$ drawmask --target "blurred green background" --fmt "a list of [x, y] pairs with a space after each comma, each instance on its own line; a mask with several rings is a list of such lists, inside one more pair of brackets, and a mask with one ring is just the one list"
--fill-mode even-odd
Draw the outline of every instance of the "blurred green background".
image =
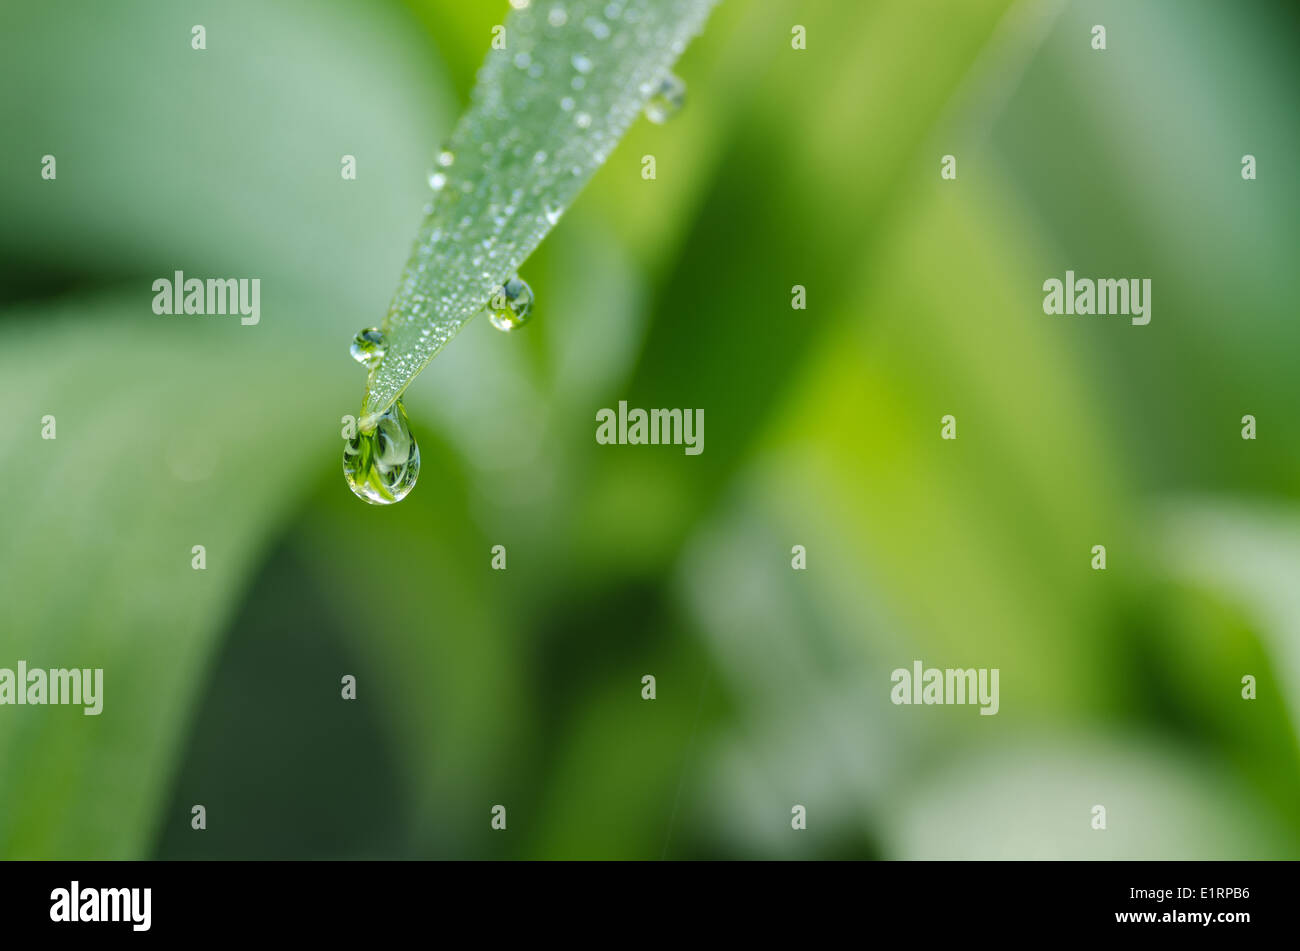
[[[364, 375], [346, 354], [352, 333], [381, 319], [420, 220], [428, 162], [463, 107], [506, 0], [6, 3], [0, 69], [0, 450], [10, 482], [0, 543], [0, 666], [104, 667], [104, 714], [67, 707], [0, 707], [0, 856], [12, 858], [720, 858], [1300, 858], [1300, 323], [1296, 6], [1287, 3], [724, 0], [676, 70], [689, 84], [687, 109], [665, 127], [640, 121], [522, 272], [538, 294], [534, 323], [509, 337], [475, 319], [412, 386], [405, 399], [423, 455], [421, 482], [404, 503], [382, 510], [355, 500], [340, 475], [339, 417], [360, 407]], [[262, 324], [154, 316], [150, 283], [174, 272], [262, 279]], [[1043, 316], [1041, 282], [1065, 273], [1153, 279], [1152, 323]], [[890, 670], [912, 663], [1001, 669], [1001, 713], [889, 704]], [[594, 411], [618, 403], [705, 409], [705, 452], [596, 444]], [[957, 156], [958, 180], [940, 181], [941, 155]], [[1108, 546], [1108, 570], [1090, 570], [1092, 545]], [[939, 418], [952, 413], [960, 438], [940, 441]], [[190, 830], [193, 803], [207, 806], [208, 830]], [[340, 700], [342, 675], [358, 677], [358, 700]], [[1241, 180], [1244, 153], [1258, 157], [1258, 181]], [[340, 179], [342, 155], [357, 156], [357, 181]], [[790, 310], [793, 284], [807, 287], [807, 311]], [[207, 51], [189, 48], [194, 23], [207, 27]], [[508, 806], [507, 832], [489, 826], [496, 803]], [[807, 547], [808, 570], [791, 570], [792, 545]], [[793, 804], [807, 807], [807, 831], [791, 831]], [[1108, 829], [1091, 830], [1092, 805], [1107, 806]], [[508, 570], [489, 569], [495, 544], [507, 546]], [[57, 180], [40, 179], [43, 154], [57, 156]], [[1258, 700], [1241, 699], [1242, 675], [1258, 678]], [[794, 23], [807, 26], [807, 50], [790, 49]], [[39, 438], [43, 415], [57, 416], [57, 440]], [[207, 546], [207, 571], [190, 569], [194, 544]], [[1246, 413], [1258, 418], [1258, 440], [1239, 438]], [[645, 153], [657, 156], [658, 180], [640, 178]], [[641, 700], [642, 675], [657, 677], [657, 700]], [[1107, 51], [1090, 49], [1095, 23], [1108, 29]]]

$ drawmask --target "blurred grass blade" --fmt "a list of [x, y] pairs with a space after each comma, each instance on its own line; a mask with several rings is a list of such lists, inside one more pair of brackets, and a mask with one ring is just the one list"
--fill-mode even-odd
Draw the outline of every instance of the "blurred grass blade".
[[[103, 669], [102, 715], [85, 716], [80, 708], [5, 707], [0, 724], [0, 857], [7, 859], [134, 859], [146, 854], [156, 829], [188, 818], [164, 812], [165, 795], [211, 651], [281, 519], [300, 498], [300, 486], [329, 459], [334, 429], [300, 423], [342, 396], [319, 351], [264, 347], [253, 334], [210, 334], [202, 345], [139, 320], [139, 282], [120, 291], [60, 299], [5, 311], [11, 329], [0, 357], [0, 397], [11, 410], [0, 422], [0, 461], [8, 471], [40, 470], [24, 489], [23, 505], [9, 507], [0, 541], [0, 604], [4, 605], [0, 666]], [[294, 381], [266, 408], [266, 390], [247, 381], [275, 379], [279, 373]], [[57, 413], [57, 439], [44, 441], [32, 423]], [[138, 365], [152, 369], [123, 386], [123, 367]], [[205, 569], [193, 568], [194, 545], [205, 547]], [[327, 302], [304, 299], [295, 305], [312, 314]], [[250, 478], [250, 459], [272, 459]], [[276, 432], [273, 450], [267, 450], [267, 432]]]
[[471, 316], [483, 308], [497, 287], [518, 269], [614, 148], [687, 43], [701, 28], [715, 0], [570, 0], [562, 4], [534, 3], [510, 13], [480, 72], [471, 105], [433, 166], [430, 183], [434, 196], [384, 323], [386, 354], [369, 376], [363, 410], [365, 427], [384, 412]]

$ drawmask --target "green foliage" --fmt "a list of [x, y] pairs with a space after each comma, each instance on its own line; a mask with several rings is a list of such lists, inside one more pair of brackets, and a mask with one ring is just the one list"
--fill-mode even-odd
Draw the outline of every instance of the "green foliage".
[[[1252, 17], [1165, 0], [1066, 11], [1056, 20], [1009, 2], [727, 0], [681, 57], [690, 103], [668, 127], [636, 122], [528, 263], [538, 316], [511, 336], [473, 320], [404, 399], [420, 442], [423, 476], [409, 499], [386, 510], [357, 503], [340, 475], [340, 417], [358, 408], [348, 341], [383, 308], [429, 193], [428, 161], [444, 144], [507, 3], [236, 1], [204, 13], [209, 49], [197, 53], [173, 4], [135, 3], [8, 5], [0, 26], [23, 39], [0, 64], [1, 167], [0, 455], [14, 479], [0, 539], [0, 665], [103, 666], [105, 710], [0, 706], [0, 855], [22, 858], [397, 856], [1295, 857], [1300, 851], [1294, 585], [1300, 492], [1290, 250], [1300, 244], [1295, 178], [1279, 171], [1297, 146], [1293, 13], [1252, 3]], [[1040, 281], [1069, 267], [1157, 279], [1151, 327], [1053, 322], [1041, 315]], [[153, 315], [149, 282], [175, 271], [263, 278], [262, 324]], [[889, 705], [889, 670], [912, 662], [1001, 667], [1001, 713]], [[617, 403], [706, 409], [707, 452], [595, 445], [593, 412]], [[1094, 57], [1085, 41], [1094, 18], [1108, 23], [1113, 48]], [[1244, 151], [1260, 154], [1258, 182], [1235, 175]], [[509, 806], [510, 833], [490, 831], [493, 803]], [[957, 414], [960, 440], [937, 440], [942, 414]], [[209, 832], [188, 828], [194, 802], [209, 805]], [[38, 178], [42, 153], [58, 155], [58, 182]], [[792, 803], [808, 806], [807, 833], [788, 829]], [[1261, 439], [1241, 441], [1237, 419], [1257, 415]], [[1109, 570], [1089, 570], [1089, 548], [1108, 544]], [[937, 178], [944, 153], [959, 155], [957, 182]], [[339, 699], [342, 674], [357, 675], [358, 700]], [[791, 24], [807, 26], [809, 49], [789, 48]], [[789, 309], [793, 284], [808, 288], [808, 311]], [[658, 676], [657, 700], [640, 699], [642, 674]], [[789, 568], [794, 543], [808, 548], [808, 571]], [[42, 415], [58, 417], [58, 439], [39, 439]], [[1087, 824], [1096, 803], [1108, 806], [1107, 832]], [[339, 178], [343, 154], [357, 156], [357, 181]], [[638, 174], [645, 153], [659, 158], [656, 182]], [[1245, 673], [1258, 677], [1258, 700], [1239, 697]], [[490, 569], [495, 544], [508, 548], [509, 570]], [[191, 569], [192, 545], [207, 546], [207, 570]]]
[[434, 163], [429, 177], [434, 196], [384, 323], [385, 353], [369, 378], [361, 425], [367, 430], [458, 331], [520, 267], [608, 157], [690, 39], [699, 31], [715, 0], [569, 0], [549, 6], [539, 2], [513, 10], [503, 26], [494, 27], [493, 47], [480, 71], [472, 103]]

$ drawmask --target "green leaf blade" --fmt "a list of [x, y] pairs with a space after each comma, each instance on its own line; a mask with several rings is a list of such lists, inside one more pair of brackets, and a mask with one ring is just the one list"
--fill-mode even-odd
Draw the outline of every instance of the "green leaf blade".
[[385, 356], [369, 374], [361, 424], [368, 429], [472, 316], [482, 310], [498, 287], [518, 270], [616, 146], [689, 40], [700, 31], [715, 0], [568, 0], [551, 4], [538, 1], [511, 12], [504, 26], [504, 48], [491, 50], [480, 72], [470, 108], [460, 120], [446, 148], [452, 163], [433, 167], [445, 179], [436, 190], [382, 327], [386, 339]]

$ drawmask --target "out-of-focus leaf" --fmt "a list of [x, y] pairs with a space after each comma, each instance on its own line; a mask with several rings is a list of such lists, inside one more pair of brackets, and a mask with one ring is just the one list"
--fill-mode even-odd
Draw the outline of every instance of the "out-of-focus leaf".
[[[1079, 354], [1079, 376], [1106, 381], [1092, 402], [1098, 421], [1109, 431], [1143, 485], [1203, 491], [1209, 486], [1294, 496], [1300, 464], [1300, 416], [1292, 410], [1300, 399], [1294, 356], [1300, 347], [1294, 302], [1300, 295], [1294, 249], [1300, 245], [1300, 181], [1287, 164], [1300, 150], [1300, 117], [1289, 91], [1300, 86], [1295, 4], [1252, 2], [1249, 16], [1226, 16], [1213, 5], [1162, 0], [1140, 3], [1107, 0], [1093, 4], [1070, 4], [991, 129], [992, 162], [977, 168], [964, 154], [959, 190], [998, 166], [1014, 185], [1015, 199], [1037, 223], [1040, 281], [1072, 269], [1079, 277], [1143, 277], [1152, 280], [1151, 324], [1138, 328], [1092, 320], [1063, 320], [1057, 332]], [[1078, 40], [1101, 23], [1117, 41], [1103, 53]], [[1268, 433], [1252, 443], [1239, 439], [1240, 419], [1249, 412]], [[1259, 161], [1258, 179], [1243, 181], [1241, 162], [1247, 153]], [[1231, 69], [1203, 70], [1195, 65], [1213, 61], [1232, 63]], [[991, 228], [985, 236], [1000, 245], [1003, 234]]]
[[[18, 38], [0, 61], [0, 112], [6, 119], [0, 142], [0, 299], [31, 295], [42, 287], [117, 280], [124, 274], [170, 278], [177, 268], [190, 277], [260, 277], [265, 314], [259, 331], [291, 320], [346, 352], [348, 340], [386, 300], [418, 216], [428, 157], [454, 114], [442, 87], [442, 66], [407, 17], [388, 4], [349, 0], [236, 0], [189, 9], [161, 0], [88, 4], [56, 0], [0, 6], [0, 35]], [[306, 293], [325, 301], [312, 310], [273, 309], [276, 300]], [[40, 159], [47, 152], [57, 159], [57, 180], [42, 180]], [[191, 49], [191, 26], [205, 26], [207, 49]], [[356, 158], [356, 180], [342, 178], [344, 155]]]
[[[1238, 603], [1256, 619], [1277, 675], [1270, 685], [1290, 718], [1292, 731], [1300, 734], [1300, 582], [1300, 516], [1295, 509], [1264, 503], [1227, 502], [1206, 498], [1181, 498], [1166, 505], [1161, 512], [1161, 556], [1170, 577], [1194, 583]], [[1236, 697], [1244, 671], [1227, 671], [1223, 688]]]
[[[762, 2], [747, 9], [762, 26], [748, 26], [740, 43], [757, 43], [765, 52], [747, 72], [738, 58], [712, 70], [726, 79], [726, 99], [712, 101], [712, 113], [724, 113], [734, 134], [722, 145], [695, 216], [663, 270], [652, 309], [656, 315], [634, 376], [623, 390], [606, 394], [605, 407], [625, 398], [632, 407], [696, 407], [706, 410], [706, 449], [700, 456], [605, 449], [602, 474], [581, 517], [601, 551], [595, 560], [610, 568], [632, 557], [642, 566], [664, 566], [736, 472], [818, 340], [850, 302], [854, 320], [870, 319], [860, 306], [867, 276], [860, 256], [846, 257], [846, 248], [867, 249], [894, 224], [913, 191], [898, 184], [914, 181], [918, 150], [1006, 10], [1008, 0], [962, 4], [955, 20], [950, 7], [930, 2], [901, 5], [786, 4], [784, 17]], [[818, 51], [791, 49], [790, 22], [805, 26]], [[646, 528], [631, 545], [603, 530], [610, 523]], [[793, 286], [806, 288], [807, 310], [791, 309]], [[641, 195], [632, 207], [653, 213], [654, 197]], [[706, 86], [695, 98], [715, 96]]]
[[[1097, 734], [1074, 736], [1060, 734], [968, 749], [937, 763], [927, 776], [898, 791], [888, 804], [891, 821], [882, 829], [891, 856], [903, 859], [1074, 859], [1183, 860], [1290, 858], [1296, 843], [1247, 792], [1229, 777], [1151, 738], [1135, 737], [1131, 731], [1124, 737]], [[1094, 806], [1105, 807], [1106, 829], [1093, 829]]]
[[[23, 503], [9, 506], [0, 547], [0, 603], [5, 605], [2, 667], [24, 659], [31, 668], [103, 668], [102, 714], [86, 717], [79, 706], [6, 706], [0, 721], [0, 853], [11, 858], [139, 858], [159, 824], [189, 820], [161, 814], [162, 799], [211, 648], [265, 544], [297, 501], [303, 476], [336, 464], [337, 417], [325, 407], [341, 405], [343, 380], [331, 381], [317, 356], [259, 347], [252, 333], [224, 326], [142, 324], [137, 318], [144, 293], [130, 291], [110, 297], [71, 299], [9, 313], [11, 327], [0, 355], [0, 398], [9, 409], [0, 421], [0, 453]], [[56, 439], [42, 440], [43, 416], [55, 416]], [[205, 570], [192, 568], [195, 545], [205, 548]], [[278, 382], [286, 374], [297, 383], [286, 391]]]
[[[144, 854], [160, 825], [189, 819], [161, 813], [183, 733], [213, 645], [267, 543], [323, 472], [338, 472], [339, 423], [354, 374], [343, 333], [386, 284], [376, 266], [404, 245], [401, 207], [417, 192], [437, 121], [437, 61], [409, 40], [408, 21], [385, 5], [232, 2], [194, 16], [160, 3], [137, 2], [54, 14], [49, 7], [5, 6], [5, 33], [25, 38], [0, 65], [7, 133], [0, 142], [9, 173], [0, 178], [6, 213], [0, 223], [8, 299], [76, 280], [142, 275], [113, 293], [10, 308], [3, 316], [6, 341], [0, 353], [0, 393], [9, 409], [0, 425], [0, 447], [10, 471], [27, 473], [0, 542], [0, 600], [6, 607], [2, 665], [104, 668], [104, 714], [85, 718], [79, 708], [21, 707], [0, 719], [0, 855], [36, 858], [132, 858]], [[261, 279], [261, 322], [244, 328], [235, 317], [159, 317], [151, 311], [151, 281], [176, 269], [191, 277], [237, 276]], [[191, 49], [191, 27], [197, 18], [207, 29], [207, 49]], [[41, 153], [56, 155], [58, 178], [40, 178]], [[57, 419], [57, 440], [40, 439], [45, 414]], [[192, 546], [206, 546], [206, 570], [191, 569]], [[341, 159], [356, 156], [358, 179], [343, 179]], [[417, 131], [412, 115], [431, 117]]]
[[[1093, 533], [1100, 531], [1116, 552], [1128, 549], [1117, 515], [1128, 502], [1114, 487], [1116, 464], [1081, 413], [1071, 377], [1057, 368], [1069, 359], [1042, 329], [1008, 327], [1037, 302], [1022, 253], [1005, 260], [984, 246], [980, 230], [999, 217], [983, 201], [921, 193], [890, 247], [858, 273], [882, 275], [863, 296], [842, 305], [844, 317], [795, 380], [794, 398], [776, 412], [730, 491], [736, 512], [708, 522], [689, 548], [679, 576], [743, 710], [740, 727], [718, 740], [717, 762], [699, 795], [735, 802], [743, 787], [743, 807], [719, 822], [741, 851], [751, 828], [760, 836], [757, 854], [800, 855], [805, 847], [762, 823], [794, 801], [871, 842], [889, 825], [888, 792], [915, 779], [917, 764], [955, 741], [1005, 742], [1029, 718], [1083, 719], [1090, 704], [1105, 704], [1108, 654], [1089, 638], [1093, 618], [1106, 618], [1116, 589], [1102, 585], [1087, 564]], [[987, 718], [968, 706], [919, 710], [888, 703], [891, 671], [920, 659], [926, 666], [1001, 668], [1000, 712]], [[1088, 475], [1047, 469], [1066, 441], [1093, 461]], [[950, 411], [958, 417], [958, 440], [940, 440], [941, 417]], [[932, 282], [926, 271], [939, 255], [947, 261], [948, 281]], [[805, 548], [807, 571], [791, 570], [792, 546]], [[1024, 577], [1049, 578], [1047, 593], [1025, 589]], [[881, 317], [868, 326], [850, 319], [863, 308]], [[1041, 670], [1070, 670], [1069, 678], [1038, 676]], [[977, 281], [982, 293], [974, 300], [964, 289]]]

